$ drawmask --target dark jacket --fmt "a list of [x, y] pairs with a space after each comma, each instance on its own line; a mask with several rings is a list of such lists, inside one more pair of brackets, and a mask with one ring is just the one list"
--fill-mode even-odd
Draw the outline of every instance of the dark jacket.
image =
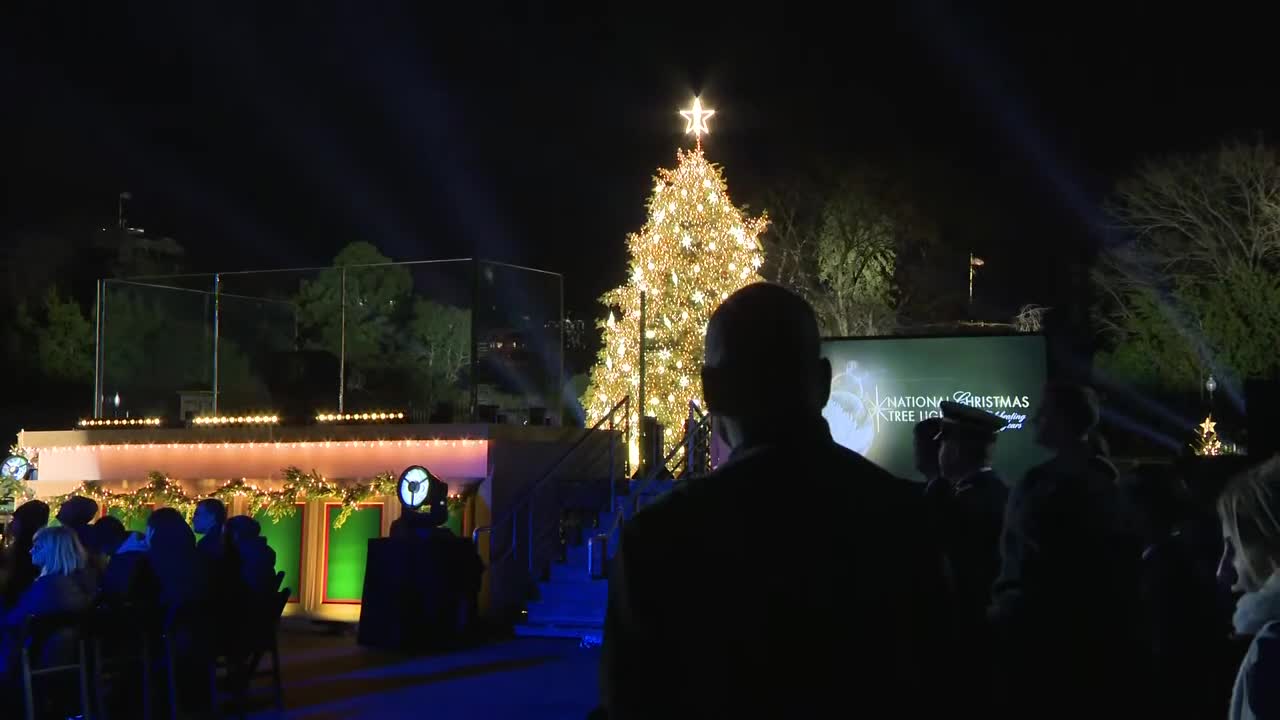
[[1141, 556], [1141, 609], [1150, 650], [1152, 715], [1166, 717], [1213, 717], [1221, 715], [1222, 699], [1229, 695], [1235, 668], [1231, 661], [1238, 659], [1230, 642], [1231, 618], [1230, 596], [1216, 580], [1212, 569], [1203, 567], [1197, 560], [1198, 550], [1187, 532], [1173, 531], [1149, 545]]
[[[234, 552], [239, 576], [237, 581], [250, 592], [258, 595], [275, 593], [276, 553], [262, 536], [240, 540], [234, 544]], [[299, 592], [299, 588], [291, 588], [295, 595]]]
[[601, 678], [604, 703], [611, 718], [660, 717], [808, 717], [842, 707], [893, 708], [895, 717], [912, 717], [924, 711], [937, 636], [932, 627], [944, 598], [941, 558], [924, 542], [922, 497], [919, 490], [833, 442], [820, 419], [771, 444], [735, 450], [731, 460], [706, 477], [691, 479], [640, 512], [625, 527], [610, 575]]
[[[5, 613], [0, 624], [0, 673], [7, 675], [15, 666], [18, 649], [17, 640], [21, 626], [28, 617], [87, 610], [92, 603], [94, 595], [93, 581], [89, 575], [79, 572], [71, 575], [47, 575], [39, 577], [22, 595], [16, 605]], [[60, 647], [45, 647], [40, 662], [62, 661], [66, 659], [66, 644], [61, 642]]]
[[[1001, 662], [1007, 673], [1007, 693], [1015, 713], [1052, 711], [1064, 716], [1088, 708], [1108, 707], [1122, 714], [1118, 699], [1102, 700], [1110, 695], [1132, 696], [1110, 685], [1132, 677], [1134, 664], [1146, 659], [1138, 616], [1139, 542], [1132, 532], [1133, 522], [1116, 482], [1116, 469], [1084, 444], [1030, 470], [1010, 493], [1001, 542], [1001, 569], [994, 590], [990, 616], [1001, 642]], [[1043, 697], [1063, 697], [1063, 701], [1046, 709]]]
[[226, 554], [226, 537], [220, 528], [217, 531], [206, 533], [197, 540], [196, 545], [197, 551], [204, 556], [207, 562], [212, 563], [217, 563], [221, 562]]
[[955, 484], [950, 493], [941, 503], [940, 533], [956, 595], [957, 606], [965, 617], [979, 624], [983, 618], [991, 597], [991, 590], [1000, 568], [999, 544], [1008, 492], [1007, 487], [995, 472], [988, 469], [974, 474]]
[[104, 572], [101, 587], [103, 599], [114, 605], [131, 605], [143, 608], [157, 608], [161, 605], [159, 580], [151, 564], [145, 544], [137, 534], [132, 534], [110, 559]]

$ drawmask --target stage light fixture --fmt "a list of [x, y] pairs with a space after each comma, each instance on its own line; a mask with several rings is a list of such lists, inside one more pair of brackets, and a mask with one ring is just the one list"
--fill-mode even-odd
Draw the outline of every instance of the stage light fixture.
[[403, 470], [397, 485], [397, 494], [403, 505], [408, 508], [416, 510], [426, 502], [433, 484], [440, 482], [423, 466], [415, 465]]
[[25, 480], [31, 469], [31, 465], [29, 460], [25, 457], [21, 455], [14, 455], [5, 459], [0, 465], [0, 477], [11, 477], [17, 480]]

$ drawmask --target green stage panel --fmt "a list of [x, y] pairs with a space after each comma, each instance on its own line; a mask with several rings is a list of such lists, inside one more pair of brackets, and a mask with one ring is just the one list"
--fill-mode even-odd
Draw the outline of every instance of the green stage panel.
[[126, 518], [122, 508], [112, 507], [107, 509], [107, 514], [120, 519], [128, 531], [141, 533], [145, 534], [147, 529], [147, 521], [151, 513], [150, 509], [144, 511], [137, 514], [130, 518]]
[[325, 545], [326, 557], [323, 601], [333, 603], [358, 603], [362, 596], [367, 557], [368, 539], [381, 537], [382, 505], [363, 506], [353, 511], [340, 528], [334, 528], [334, 521], [342, 509], [340, 505], [325, 505]]
[[262, 530], [262, 535], [276, 554], [275, 571], [285, 573], [282, 587], [291, 588], [290, 602], [297, 602], [300, 596], [303, 547], [303, 531], [305, 520], [305, 504], [299, 503], [293, 515], [281, 517], [276, 523], [266, 511], [260, 511], [254, 515]]
[[447, 521], [444, 526], [451, 531], [454, 535], [461, 536], [463, 524], [463, 511], [460, 506], [459, 508], [449, 510]]

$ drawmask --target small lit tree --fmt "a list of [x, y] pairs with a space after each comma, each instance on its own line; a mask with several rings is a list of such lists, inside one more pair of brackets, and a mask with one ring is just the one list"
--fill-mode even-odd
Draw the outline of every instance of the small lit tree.
[[1192, 448], [1196, 455], [1205, 456], [1216, 456], [1224, 454], [1225, 449], [1216, 432], [1216, 423], [1210, 414], [1198, 427], [1199, 433], [1194, 443], [1192, 443]]
[[[731, 203], [721, 169], [705, 159], [699, 140], [706, 131], [706, 120], [714, 111], [704, 110], [696, 98], [692, 110], [681, 112], [689, 121], [686, 131], [699, 138], [694, 150], [678, 152], [676, 169], [660, 169], [648, 205], [648, 219], [641, 230], [626, 238], [631, 258], [628, 283], [605, 294], [602, 300], [611, 310], [601, 325], [603, 345], [582, 402], [591, 423], [606, 415], [613, 405], [628, 395], [632, 396], [631, 426], [638, 429], [641, 337], [641, 293], [646, 296], [646, 396], [644, 414], [656, 417], [666, 428], [681, 429], [690, 401], [702, 402], [700, 376], [705, 330], [713, 309], [731, 293], [746, 285], [761, 280], [758, 270], [764, 261], [759, 236], [768, 225], [765, 216], [751, 218]], [[639, 455], [634, 431], [630, 452], [634, 463]], [[678, 432], [666, 435], [666, 448], [678, 440]]]

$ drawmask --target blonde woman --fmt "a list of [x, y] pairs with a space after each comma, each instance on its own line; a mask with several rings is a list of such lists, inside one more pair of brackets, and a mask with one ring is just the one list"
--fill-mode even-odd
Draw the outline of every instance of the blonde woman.
[[28, 616], [88, 610], [92, 602], [94, 591], [90, 574], [85, 572], [86, 554], [74, 530], [66, 526], [44, 527], [35, 534], [31, 551], [32, 563], [40, 569], [40, 575], [21, 596], [15, 606], [5, 614], [0, 629], [5, 634], [1, 642], [6, 650], [0, 657], [5, 673], [11, 670], [16, 648], [16, 632]]
[[1253, 720], [1265, 718], [1280, 718], [1280, 571], [1280, 484], [1280, 458], [1273, 458], [1252, 471], [1232, 481], [1219, 499], [1218, 509], [1224, 535], [1224, 552], [1219, 567], [1219, 577], [1231, 584], [1233, 590], [1245, 593], [1238, 602], [1232, 623], [1237, 634], [1254, 637], [1238, 672], [1229, 710], [1229, 720]]

